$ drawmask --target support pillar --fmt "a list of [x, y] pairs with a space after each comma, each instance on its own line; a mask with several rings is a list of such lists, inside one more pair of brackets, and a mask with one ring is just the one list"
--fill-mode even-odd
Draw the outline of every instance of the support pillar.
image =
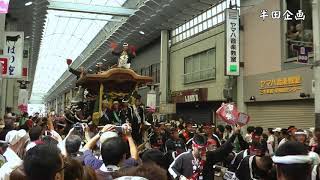
[[160, 62], [160, 93], [161, 91], [160, 98], [160, 106], [168, 103], [168, 99], [169, 95], [168, 96], [169, 88], [169, 83], [170, 83], [168, 78], [169, 76], [169, 52], [169, 31], [167, 30], [162, 30], [161, 33], [161, 43]]
[[[1, 102], [0, 111], [0, 115], [1, 119], [5, 114], [6, 100], [6, 92], [7, 80], [5, 79], [0, 78], [0, 104]], [[5, 14], [0, 14], [0, 50], [2, 50], [4, 49], [5, 35], [4, 37], [5, 31]]]
[[[244, 48], [245, 44], [243, 40], [244, 39], [244, 35], [243, 31], [240, 31], [240, 68], [239, 70], [240, 74], [241, 75], [237, 77], [237, 88], [236, 86], [237, 92], [237, 107], [240, 112], [247, 113], [247, 106], [245, 102], [244, 95], [244, 75], [245, 75], [244, 70], [246, 69], [244, 69], [245, 64], [244, 61]], [[242, 64], [244, 64], [244, 65], [241, 65]]]
[[320, 17], [320, 0], [313, 0], [312, 6], [313, 12], [313, 34], [314, 48], [313, 46], [314, 52], [314, 61], [315, 66], [313, 67], [315, 84], [314, 98], [315, 102], [315, 126], [318, 127], [320, 126], [320, 49], [319, 51], [320, 45], [320, 25], [319, 21]]

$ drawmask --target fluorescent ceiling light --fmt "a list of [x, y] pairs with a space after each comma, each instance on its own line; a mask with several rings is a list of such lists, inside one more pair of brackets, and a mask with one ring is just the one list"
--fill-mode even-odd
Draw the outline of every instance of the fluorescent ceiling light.
[[33, 4], [33, 3], [34, 2], [30, 1], [26, 3], [25, 2], [25, 6], [29, 6]]
[[102, 60], [106, 62], [108, 60], [104, 59]]
[[143, 35], [146, 33], [143, 31], [139, 31], [140, 34]]
[[27, 39], [28, 39], [31, 37], [29, 36], [24, 37]]

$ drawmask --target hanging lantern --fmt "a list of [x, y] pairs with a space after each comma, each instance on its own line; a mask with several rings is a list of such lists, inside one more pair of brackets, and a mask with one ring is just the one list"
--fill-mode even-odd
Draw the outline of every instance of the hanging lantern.
[[66, 61], [69, 67], [70, 64], [71, 66], [72, 60], [73, 59], [67, 59], [67, 61]]

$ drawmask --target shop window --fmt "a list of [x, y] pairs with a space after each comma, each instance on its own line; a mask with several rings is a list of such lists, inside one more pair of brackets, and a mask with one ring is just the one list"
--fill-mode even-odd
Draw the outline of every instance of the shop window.
[[211, 28], [213, 26], [212, 21], [212, 19], [210, 19], [206, 22], [208, 22], [208, 28]]
[[207, 18], [213, 17], [212, 16], [212, 10], [210, 8], [207, 12]]
[[190, 27], [190, 25], [188, 21], [186, 24], [186, 29], [187, 31]]
[[198, 16], [198, 23], [201, 23], [202, 21], [202, 16], [200, 16], [202, 15]]
[[202, 15], [202, 17], [203, 21], [207, 19], [206, 13], [205, 11]]
[[203, 24], [203, 28], [205, 31], [208, 27], [208, 24], [207, 23], [209, 22], [205, 21]]
[[[224, 11], [228, 6], [231, 2], [231, 4], [235, 4], [236, 1], [232, 2], [231, 1], [232, 0], [223, 0], [225, 1], [221, 1], [214, 6], [209, 8], [209, 9], [196, 16], [192, 19], [183, 24], [177, 27], [172, 31], [176, 31], [173, 33], [171, 33], [171, 37], [173, 44], [174, 44], [189, 38], [210, 28], [212, 28], [221, 23], [225, 20], [224, 15]], [[238, 7], [240, 4], [240, 0], [237, 0], [238, 4], [237, 3]], [[186, 32], [191, 29], [190, 33]]]
[[[291, 20], [286, 21], [286, 48], [287, 62], [297, 61], [298, 57], [296, 56], [303, 54], [308, 56], [309, 58], [313, 56], [313, 45], [312, 10], [312, 0], [286, 0], [287, 7], [284, 11], [288, 10], [292, 13]], [[304, 20], [302, 18], [298, 18], [299, 11], [305, 15]]]
[[203, 28], [202, 23], [198, 25], [199, 32], [203, 31]]
[[187, 38], [190, 37], [190, 30], [188, 30], [187, 33]]
[[222, 4], [218, 4], [217, 9], [217, 13], [223, 12], [222, 11]]
[[185, 84], [190, 83], [208, 80], [215, 79], [215, 69], [216, 65], [215, 64], [216, 60], [215, 53], [215, 49], [209, 49], [209, 50], [190, 56], [185, 58], [185, 65], [184, 82]]
[[193, 27], [194, 24], [192, 19], [190, 22], [190, 27]]
[[212, 16], [215, 16], [217, 12], [217, 8], [215, 7], [213, 7], [212, 10]]
[[223, 14], [219, 14], [218, 17], [218, 23], [221, 23], [223, 20]]

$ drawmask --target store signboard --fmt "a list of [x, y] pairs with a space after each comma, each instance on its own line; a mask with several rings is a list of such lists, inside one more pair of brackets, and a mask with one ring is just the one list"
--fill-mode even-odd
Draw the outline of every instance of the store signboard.
[[301, 90], [302, 78], [300, 75], [295, 75], [297, 76], [291, 76], [281, 77], [273, 79], [261, 80], [260, 83], [260, 95], [272, 94], [287, 93], [294, 93]]
[[7, 73], [4, 77], [11, 78], [21, 78], [22, 76], [22, 66], [23, 60], [24, 40], [24, 32], [5, 32], [5, 42], [4, 55], [8, 57], [9, 58], [8, 62]]
[[192, 89], [181, 91], [176, 91], [172, 92], [171, 96], [174, 103], [185, 103], [196, 102], [200, 102], [207, 101], [208, 93], [208, 89], [206, 88], [201, 88], [197, 89]]
[[225, 75], [230, 76], [239, 76], [240, 74], [240, 63], [239, 58], [240, 52], [239, 43], [240, 39], [239, 26], [239, 13], [237, 9], [226, 9], [225, 12], [226, 21], [225, 26], [225, 31], [226, 29], [225, 36], [226, 43], [225, 41], [226, 48], [225, 46], [226, 53], [225, 51], [226, 56], [225, 61]]
[[7, 14], [8, 13], [9, 5], [10, 0], [0, 0], [0, 14]]
[[[292, 100], [309, 98], [313, 98], [312, 88], [313, 86], [312, 82], [313, 78], [313, 71], [308, 67], [303, 67], [301, 68], [297, 68], [283, 71], [266, 73], [262, 74], [248, 76], [244, 77], [244, 87], [246, 87], [245, 94], [245, 102], [268, 101]], [[305, 94], [305, 96], [301, 96], [301, 94]]]

